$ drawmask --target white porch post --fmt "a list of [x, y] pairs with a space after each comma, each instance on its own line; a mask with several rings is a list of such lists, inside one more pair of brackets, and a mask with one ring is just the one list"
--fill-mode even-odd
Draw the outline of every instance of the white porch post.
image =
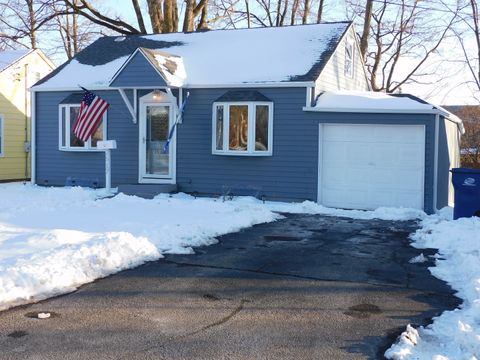
[[112, 150], [109, 149], [105, 150], [105, 178], [106, 190], [109, 194], [111, 191], [111, 151]]

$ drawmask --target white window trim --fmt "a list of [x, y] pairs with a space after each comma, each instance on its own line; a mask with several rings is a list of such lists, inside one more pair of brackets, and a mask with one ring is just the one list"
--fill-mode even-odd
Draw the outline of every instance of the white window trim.
[[[345, 45], [344, 74], [347, 77], [352, 79], [354, 78], [355, 70], [355, 45], [354, 41], [350, 39], [346, 39]], [[350, 58], [351, 64], [351, 71], [347, 73], [347, 69], [346, 65], [348, 53], [347, 52], [347, 47], [351, 47], [351, 60]]]
[[1, 113], [0, 116], [0, 136], [1, 140], [0, 147], [0, 158], [5, 156], [4, 149], [5, 140], [4, 121], [4, 117]]
[[[70, 103], [72, 104], [59, 104], [58, 121], [58, 147], [60, 151], [77, 152], [104, 152], [104, 150], [91, 147], [91, 138], [86, 142], [84, 147], [70, 147], [70, 114], [69, 107], [80, 107], [80, 104]], [[107, 110], [103, 115], [102, 124], [104, 137], [103, 140], [108, 139], [107, 132]], [[65, 129], [62, 129], [62, 109], [65, 108]], [[62, 131], [65, 130], [65, 146], [62, 146]]]
[[[218, 155], [239, 156], [272, 156], [273, 152], [273, 102], [255, 101], [250, 101], [248, 102], [214, 102], [212, 108], [212, 154]], [[229, 106], [243, 106], [248, 106], [248, 130], [247, 151], [229, 150]], [[268, 106], [269, 110], [268, 127], [268, 151], [255, 151], [255, 105]], [[216, 137], [217, 133], [216, 124], [216, 106], [223, 106], [223, 149], [227, 150], [220, 150], [216, 149]]]

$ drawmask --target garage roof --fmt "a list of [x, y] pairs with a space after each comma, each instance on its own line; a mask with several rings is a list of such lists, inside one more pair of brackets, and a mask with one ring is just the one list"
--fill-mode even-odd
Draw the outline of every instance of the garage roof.
[[321, 93], [318, 97], [314, 106], [304, 108], [305, 111], [328, 112], [352, 112], [375, 113], [388, 113], [392, 112], [401, 113], [436, 113], [441, 115], [458, 124], [462, 133], [464, 133], [464, 129], [462, 120], [452, 113], [440, 106], [435, 105], [413, 95], [409, 94], [388, 94], [380, 92], [354, 91], [344, 91], [329, 91]]

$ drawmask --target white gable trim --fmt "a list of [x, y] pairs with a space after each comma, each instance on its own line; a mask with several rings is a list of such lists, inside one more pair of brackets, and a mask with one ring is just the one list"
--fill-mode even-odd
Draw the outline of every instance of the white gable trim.
[[109, 81], [109, 85], [111, 85], [117, 78], [133, 58], [136, 54], [140, 52], [150, 65], [165, 82], [168, 86], [170, 84], [169, 83], [165, 77], [160, 73], [155, 65], [151, 63], [150, 59], [147, 57], [140, 47], [139, 47], [130, 55], [119, 69], [113, 76], [111, 80]]

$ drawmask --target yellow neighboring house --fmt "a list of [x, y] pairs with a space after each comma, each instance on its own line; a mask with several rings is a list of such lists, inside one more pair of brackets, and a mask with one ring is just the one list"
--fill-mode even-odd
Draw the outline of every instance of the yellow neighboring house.
[[17, 180], [30, 178], [30, 95], [27, 89], [55, 68], [54, 64], [39, 50], [30, 50], [16, 50], [0, 52], [0, 181]]

